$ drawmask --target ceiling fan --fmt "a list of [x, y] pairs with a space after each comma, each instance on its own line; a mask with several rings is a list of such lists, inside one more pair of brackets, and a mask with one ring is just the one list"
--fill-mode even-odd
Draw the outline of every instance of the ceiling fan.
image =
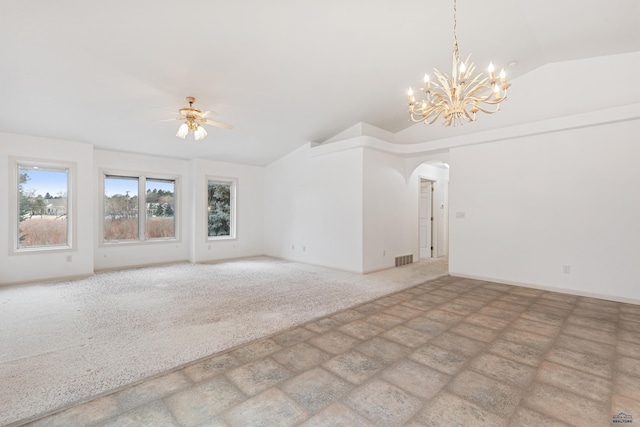
[[[185, 122], [180, 126], [176, 135], [178, 137], [184, 139], [191, 130], [194, 134], [195, 140], [201, 140], [206, 137], [207, 133], [202, 124], [214, 126], [231, 130], [233, 126], [206, 118], [211, 114], [216, 114], [208, 110], [204, 112], [192, 106], [196, 102], [196, 97], [189, 96], [185, 98], [189, 104], [189, 107], [184, 107], [179, 110], [180, 117], [176, 117], [175, 120], [185, 120]], [[174, 120], [173, 118], [166, 121]]]

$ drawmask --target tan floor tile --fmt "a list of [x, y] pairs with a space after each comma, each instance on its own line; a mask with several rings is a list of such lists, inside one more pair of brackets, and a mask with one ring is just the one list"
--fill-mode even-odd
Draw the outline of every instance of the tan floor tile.
[[94, 400], [84, 404], [79, 405], [26, 425], [30, 427], [79, 427], [97, 423], [112, 417], [116, 416], [121, 412], [117, 400], [114, 395], [109, 395]]
[[418, 349], [409, 356], [410, 359], [435, 369], [446, 374], [452, 375], [458, 372], [468, 360], [467, 357], [454, 351], [443, 349], [434, 345], [428, 344]]
[[432, 339], [429, 343], [445, 349], [457, 352], [467, 357], [471, 357], [479, 353], [487, 344], [481, 341], [469, 338], [447, 331]]
[[295, 345], [299, 343], [307, 340], [317, 335], [317, 333], [311, 331], [303, 327], [298, 327], [279, 334], [273, 337], [272, 340], [279, 345], [283, 347], [287, 347]]
[[143, 406], [139, 407], [109, 420], [102, 424], [101, 427], [135, 427], [139, 426], [176, 427], [180, 426], [173, 417], [171, 413], [162, 401], [155, 401]]
[[478, 313], [474, 313], [466, 317], [464, 321], [468, 323], [498, 331], [501, 331], [509, 325], [510, 321], [505, 320], [490, 316]]
[[510, 328], [501, 334], [501, 339], [534, 348], [543, 351], [549, 348], [554, 342], [555, 337], [536, 334], [533, 333]]
[[427, 293], [427, 294], [419, 296], [416, 299], [424, 301], [429, 303], [437, 305], [449, 302], [452, 299], [444, 297], [432, 294], [433, 293]]
[[164, 399], [167, 406], [171, 411], [177, 420], [185, 426], [197, 426], [217, 416], [232, 406], [240, 403], [246, 399], [246, 396], [242, 394], [239, 389], [223, 376], [218, 376], [203, 382], [194, 387], [179, 392]]
[[403, 300], [402, 305], [405, 306], [423, 311], [423, 312], [437, 306], [437, 304], [433, 302], [426, 301], [418, 299], [419, 298], [415, 298], [410, 300], [404, 301]]
[[270, 388], [229, 410], [224, 417], [230, 425], [247, 427], [254, 426], [277, 426], [281, 427], [294, 426], [305, 420], [308, 415], [306, 411], [294, 401], [279, 390], [274, 388]]
[[404, 359], [386, 369], [381, 374], [381, 378], [403, 390], [408, 392], [417, 397], [423, 399], [430, 399], [442, 389], [447, 384], [451, 377], [436, 370], [419, 363], [410, 360]]
[[536, 380], [541, 383], [545, 383], [582, 396], [595, 400], [599, 400], [603, 402], [608, 402], [612, 392], [612, 381], [607, 379], [564, 366], [550, 362], [544, 361], [540, 366], [536, 376]]
[[351, 336], [336, 330], [332, 330], [311, 339], [308, 342], [316, 346], [326, 352], [333, 354], [340, 354], [360, 343], [359, 340]]
[[250, 396], [254, 395], [270, 387], [291, 377], [292, 373], [281, 365], [276, 362], [273, 359], [268, 358], [255, 361], [239, 367], [227, 372], [226, 376], [233, 382], [246, 394]]
[[[640, 377], [640, 359], [627, 357], [618, 357], [616, 365], [617, 370], [623, 373], [635, 376], [636, 377]], [[636, 354], [637, 357], [640, 357], [640, 354]]]
[[578, 307], [573, 310], [572, 314], [580, 316], [591, 317], [595, 319], [599, 319], [612, 322], [616, 322], [618, 319], [618, 313], [612, 313], [594, 310], [587, 308], [582, 308]]
[[613, 379], [613, 361], [589, 353], [583, 352], [579, 352], [562, 348], [558, 348], [554, 347], [549, 351], [545, 357], [546, 360], [566, 366], [574, 368], [579, 370], [606, 378]]
[[404, 322], [405, 319], [395, 316], [381, 312], [376, 314], [370, 315], [362, 319], [368, 323], [378, 326], [382, 328], [390, 328], [394, 326]]
[[410, 419], [413, 415], [420, 407], [421, 402], [416, 398], [411, 396], [405, 392], [386, 382], [376, 379], [351, 392], [345, 400], [346, 404], [357, 412], [378, 425], [387, 426], [400, 426]]
[[498, 337], [499, 332], [495, 330], [488, 327], [479, 326], [474, 324], [469, 323], [468, 324], [466, 320], [458, 324], [451, 328], [450, 331], [459, 335], [479, 341], [485, 342], [486, 343], [494, 341]]
[[436, 308], [427, 312], [424, 317], [446, 324], [451, 325], [457, 324], [463, 320], [465, 316], [449, 312], [450, 311], [441, 310]]
[[190, 386], [192, 383], [182, 372], [178, 371], [156, 378], [145, 381], [139, 384], [125, 389], [114, 394], [122, 410], [126, 411], [158, 399]]
[[598, 330], [586, 327], [578, 326], [569, 324], [565, 324], [562, 330], [563, 334], [575, 336], [581, 338], [598, 342], [610, 345], [615, 345], [617, 340], [615, 333]]
[[348, 323], [361, 318], [365, 317], [365, 315], [355, 310], [351, 309], [347, 309], [340, 312], [330, 317], [330, 318], [339, 322], [342, 324]]
[[472, 371], [464, 371], [457, 375], [447, 388], [450, 391], [490, 412], [495, 413], [503, 417], [508, 417], [514, 412], [521, 398], [521, 392], [516, 388]]
[[370, 338], [384, 331], [384, 329], [362, 320], [356, 320], [339, 327], [339, 330], [361, 340], [365, 340]]
[[614, 392], [615, 394], [639, 401], [640, 401], [640, 377], [636, 377], [626, 374], [617, 372], [615, 375], [614, 384]]
[[334, 403], [323, 410], [300, 425], [302, 427], [375, 427], [375, 425], [349, 408], [340, 403]]
[[303, 342], [284, 349], [279, 352], [272, 355], [271, 357], [291, 372], [299, 373], [305, 370], [313, 368], [330, 359], [333, 356], [323, 351], [318, 348], [307, 343]]
[[523, 400], [528, 407], [570, 425], [585, 426], [604, 426], [609, 425], [611, 419], [610, 408], [610, 404], [599, 404], [595, 401], [563, 390], [546, 384], [535, 384], [530, 390]]
[[570, 425], [551, 418], [522, 406], [517, 408], [515, 413], [511, 418], [509, 422], [509, 427], [571, 427]]
[[544, 305], [558, 308], [570, 311], [575, 307], [574, 303], [562, 301], [558, 301], [550, 298], [548, 298], [544, 295], [536, 301], [536, 304]]
[[239, 348], [231, 352], [232, 355], [242, 362], [249, 362], [269, 355], [283, 348], [270, 339], [263, 339]]
[[408, 321], [405, 325], [410, 328], [418, 331], [423, 332], [431, 336], [436, 336], [448, 329], [449, 325], [444, 323], [433, 320], [423, 316], [414, 318]]
[[520, 304], [502, 300], [498, 299], [498, 300], [490, 302], [486, 307], [493, 307], [499, 309], [507, 310], [516, 312], [520, 313], [526, 310], [529, 304]]
[[567, 317], [567, 323], [578, 326], [600, 330], [606, 331], [610, 333], [615, 333], [618, 323], [600, 319], [596, 319], [589, 317], [583, 316], [571, 315]]
[[517, 311], [508, 310], [503, 308], [500, 308], [490, 305], [481, 308], [477, 313], [480, 314], [492, 317], [503, 320], [509, 321], [509, 322], [517, 318], [521, 314]]
[[367, 356], [357, 351], [351, 351], [339, 355], [324, 363], [323, 367], [354, 384], [360, 384], [373, 376], [383, 368], [383, 364], [374, 358]]
[[321, 368], [316, 368], [305, 372], [295, 377], [283, 384], [280, 388], [290, 397], [310, 413], [315, 413], [327, 406], [337, 401], [353, 388], [352, 384]]
[[488, 349], [489, 352], [502, 357], [534, 367], [537, 367], [541, 362], [544, 351], [529, 346], [523, 345], [500, 339], [491, 345]]
[[619, 330], [618, 334], [618, 338], [623, 341], [628, 341], [636, 344], [640, 344], [640, 331]]
[[363, 314], [367, 315], [376, 313], [382, 311], [385, 307], [375, 303], [376, 302], [372, 302], [370, 303], [365, 304], [352, 308], [355, 310]]
[[640, 322], [637, 322], [624, 319], [620, 319], [618, 323], [618, 328], [623, 329], [630, 331], [639, 331], [640, 329]]
[[450, 302], [439, 305], [438, 309], [450, 312], [454, 314], [457, 314], [465, 317], [477, 311], [477, 308], [468, 306], [469, 305], [462, 304], [454, 300], [454, 302]]
[[510, 327], [515, 329], [538, 334], [546, 336], [553, 337], [557, 336], [561, 329], [560, 326], [552, 325], [545, 323], [536, 321], [529, 319], [525, 319], [521, 317], [514, 321], [510, 326]]
[[501, 301], [513, 304], [518, 304], [528, 306], [534, 302], [536, 298], [530, 297], [526, 297], [517, 295], [509, 294], [498, 298], [498, 301]]
[[445, 392], [441, 392], [433, 399], [427, 403], [424, 407], [413, 419], [419, 423], [426, 426], [449, 426], [497, 427], [501, 427], [507, 424], [505, 419], [484, 409], [453, 394]]
[[411, 319], [420, 315], [425, 311], [421, 310], [408, 307], [402, 304], [397, 304], [399, 305], [392, 306], [383, 311], [384, 313], [396, 316], [405, 319]]
[[555, 342], [555, 346], [577, 352], [591, 354], [606, 359], [612, 359], [614, 356], [616, 348], [614, 346], [593, 341], [565, 334], [560, 334]]
[[305, 325], [305, 329], [306, 328], [318, 334], [322, 334], [327, 332], [341, 325], [343, 323], [334, 319], [328, 318], [324, 318], [314, 322]]
[[403, 325], [399, 325], [381, 334], [382, 337], [408, 347], [412, 348], [416, 348], [427, 342], [433, 336], [429, 334], [409, 328]]
[[230, 354], [226, 353], [224, 354], [210, 358], [184, 368], [182, 372], [188, 376], [192, 380], [197, 382], [212, 378], [215, 376], [225, 372], [241, 364], [239, 360]]
[[384, 363], [391, 363], [411, 353], [411, 349], [380, 337], [375, 337], [364, 342], [355, 348], [357, 350], [366, 355], [374, 358]]
[[481, 354], [473, 360], [469, 366], [473, 370], [492, 378], [510, 385], [518, 387], [526, 387], [533, 379], [536, 372], [535, 368], [494, 355], [490, 354]]
[[[556, 326], [561, 326], [564, 322], [569, 313], [565, 312], [561, 316], [555, 313], [549, 312], [556, 309], [550, 308], [541, 312], [540, 310], [536, 311], [532, 309], [533, 305], [531, 305], [528, 309], [521, 314], [522, 319], [530, 320], [551, 325]], [[538, 306], [537, 308], [539, 309], [544, 306]]]

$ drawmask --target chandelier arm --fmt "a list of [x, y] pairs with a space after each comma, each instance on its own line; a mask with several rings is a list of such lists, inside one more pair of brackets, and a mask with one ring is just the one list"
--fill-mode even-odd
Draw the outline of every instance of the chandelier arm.
[[478, 111], [482, 111], [484, 113], [489, 114], [493, 114], [499, 111], [500, 111], [500, 106], [498, 103], [497, 105], [495, 109], [496, 110], [490, 110], [483, 108], [480, 106], [476, 104], [475, 107]]

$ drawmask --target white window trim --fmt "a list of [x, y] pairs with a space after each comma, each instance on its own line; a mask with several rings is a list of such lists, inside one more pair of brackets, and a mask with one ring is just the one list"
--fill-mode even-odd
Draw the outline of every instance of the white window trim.
[[[204, 205], [205, 223], [205, 234], [207, 242], [229, 240], [237, 240], [237, 189], [238, 179], [234, 178], [217, 176], [206, 176]], [[231, 223], [230, 226], [230, 236], [208, 236], [208, 187], [210, 182], [224, 184], [231, 184], [230, 193], [230, 205], [231, 209], [230, 218]]]
[[[75, 162], [42, 160], [40, 159], [20, 157], [9, 157], [9, 177], [8, 181], [10, 190], [9, 205], [9, 246], [9, 255], [30, 254], [38, 254], [56, 252], [68, 252], [77, 250], [76, 231], [76, 203], [75, 203], [77, 167]], [[19, 190], [18, 192], [20, 166], [47, 169], [67, 169], [67, 243], [63, 245], [39, 246], [22, 248], [18, 247], [19, 231], [18, 233], [19, 211]]]
[[[181, 217], [181, 194], [182, 192], [180, 176], [168, 174], [130, 171], [110, 169], [99, 169], [99, 218], [98, 224], [99, 230], [99, 247], [135, 245], [143, 245], [167, 243], [175, 243], [181, 241], [180, 225]], [[134, 178], [138, 180], [138, 238], [129, 240], [114, 240], [106, 241], [104, 238], [104, 196], [105, 192], [104, 183], [106, 177]], [[158, 238], [146, 238], [146, 210], [141, 208], [143, 205], [141, 194], [146, 195], [146, 180], [159, 180], [174, 181], [174, 237]]]

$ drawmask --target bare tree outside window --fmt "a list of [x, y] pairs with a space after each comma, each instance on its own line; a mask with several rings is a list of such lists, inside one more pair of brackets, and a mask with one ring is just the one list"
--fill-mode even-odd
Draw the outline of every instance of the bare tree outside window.
[[138, 178], [107, 176], [104, 180], [104, 241], [132, 240], [138, 239]]

